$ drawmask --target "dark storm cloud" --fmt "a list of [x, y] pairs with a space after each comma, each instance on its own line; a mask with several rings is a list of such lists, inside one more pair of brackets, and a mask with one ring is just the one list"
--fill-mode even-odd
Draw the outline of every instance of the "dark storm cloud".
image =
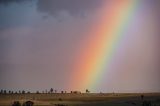
[[20, 2], [24, 0], [0, 0], [0, 3], [4, 4], [12, 2]]
[[37, 7], [39, 11], [48, 13], [53, 15], [57, 15], [58, 13], [62, 11], [66, 11], [72, 15], [78, 15], [80, 13], [84, 13], [84, 12], [92, 10], [97, 8], [101, 6], [100, 5], [105, 1], [103, 0], [38, 0]]
[[[26, 0], [0, 0], [0, 4], [9, 5], [7, 4], [14, 3], [20, 3], [26, 1]], [[31, 0], [28, 0], [29, 1]]]

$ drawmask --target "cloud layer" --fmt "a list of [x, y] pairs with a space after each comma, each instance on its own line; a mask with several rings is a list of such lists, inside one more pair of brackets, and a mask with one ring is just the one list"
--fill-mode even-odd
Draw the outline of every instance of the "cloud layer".
[[105, 0], [38, 0], [37, 5], [37, 9], [42, 12], [46, 12], [53, 15], [57, 15], [59, 12], [64, 11], [65, 11], [71, 14], [72, 15], [76, 15], [80, 13], [83, 13], [88, 11], [93, 10], [101, 6], [104, 1]]

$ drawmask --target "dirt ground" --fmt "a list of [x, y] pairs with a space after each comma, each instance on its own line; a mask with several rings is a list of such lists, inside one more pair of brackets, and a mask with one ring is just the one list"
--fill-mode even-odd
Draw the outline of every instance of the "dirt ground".
[[[0, 106], [11, 106], [14, 101], [20, 101], [21, 105], [24, 102], [29, 100], [34, 102], [34, 106], [54, 106], [57, 104], [68, 106], [142, 106], [142, 103], [145, 101], [149, 102], [153, 105], [151, 106], [160, 106], [160, 93], [156, 93], [140, 94], [136, 93], [138, 94], [117, 93], [116, 94], [110, 93], [101, 93], [79, 94], [71, 94], [67, 93], [69, 94], [0, 94]], [[141, 95], [144, 95], [144, 99], [142, 101]]]

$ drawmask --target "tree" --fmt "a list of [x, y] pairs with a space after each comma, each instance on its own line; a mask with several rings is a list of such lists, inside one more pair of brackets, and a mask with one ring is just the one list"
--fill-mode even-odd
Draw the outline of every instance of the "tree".
[[5, 92], [2, 90], [1, 89], [0, 94], [3, 94]]
[[22, 94], [25, 94], [25, 91], [23, 89]]
[[2, 92], [5, 94], [7, 94], [7, 91], [5, 90]]
[[144, 95], [141, 95], [141, 99], [143, 100], [144, 99]]
[[86, 88], [86, 93], [90, 93], [91, 92], [87, 89]]
[[53, 88], [51, 88], [50, 91], [50, 93], [53, 93]]
[[37, 91], [36, 90], [36, 94], [39, 94], [41, 92]]

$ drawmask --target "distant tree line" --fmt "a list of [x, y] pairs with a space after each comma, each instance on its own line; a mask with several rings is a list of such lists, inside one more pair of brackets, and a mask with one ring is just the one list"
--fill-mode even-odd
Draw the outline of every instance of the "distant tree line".
[[0, 94], [23, 94], [30, 93], [30, 91], [27, 91], [27, 92], [24, 90], [20, 91], [20, 89], [17, 93], [17, 91], [13, 91], [9, 90], [10, 91], [4, 90], [0, 90]]
[[[28, 94], [32, 93], [41, 94], [51, 94], [55, 93], [53, 94], [57, 93], [61, 93], [62, 94], [67, 93], [67, 91], [62, 91], [58, 92], [58, 91], [52, 88], [49, 89], [51, 90], [47, 90], [47, 89], [41, 92], [37, 90], [36, 92], [25, 91], [25, 90], [14, 91], [8, 90], [10, 91], [4, 90], [0, 90], [0, 94]], [[69, 93], [74, 94], [81, 94], [81, 91], [72, 91]], [[90, 93], [90, 92], [87, 88], [85, 92], [86, 93]]]

